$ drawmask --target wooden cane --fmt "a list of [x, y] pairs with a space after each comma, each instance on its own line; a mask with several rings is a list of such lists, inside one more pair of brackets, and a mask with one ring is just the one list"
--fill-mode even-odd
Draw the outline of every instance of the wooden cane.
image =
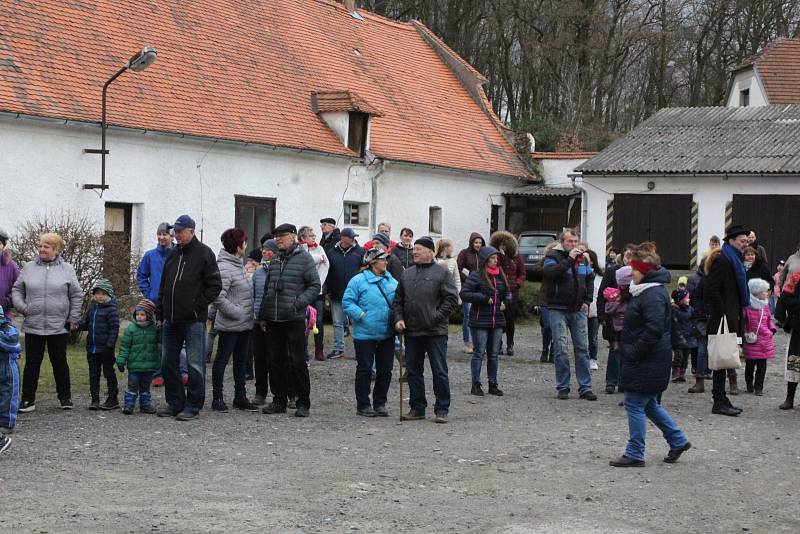
[[399, 381], [399, 389], [400, 393], [399, 406], [399, 416], [401, 423], [403, 419], [403, 382], [404, 360], [404, 337], [402, 334], [399, 336], [400, 344], [400, 356], [399, 360], [400, 364]]

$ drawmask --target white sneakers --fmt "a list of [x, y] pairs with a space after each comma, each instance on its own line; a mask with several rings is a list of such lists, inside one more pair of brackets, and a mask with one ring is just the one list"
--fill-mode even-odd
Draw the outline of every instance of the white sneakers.
[[592, 359], [590, 359], [590, 371], [598, 370], [599, 368], [599, 367], [596, 360]]

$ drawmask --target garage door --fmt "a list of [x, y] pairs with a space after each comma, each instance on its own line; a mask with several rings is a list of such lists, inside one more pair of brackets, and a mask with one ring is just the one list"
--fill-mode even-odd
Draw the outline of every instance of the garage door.
[[646, 241], [655, 241], [663, 264], [667, 268], [685, 269], [689, 267], [691, 239], [690, 230], [692, 195], [665, 195], [615, 194], [614, 201], [613, 243], [620, 249], [627, 243], [640, 243]]
[[774, 268], [780, 259], [785, 259], [797, 250], [798, 240], [800, 240], [800, 195], [733, 195], [733, 222], [756, 231], [759, 243], [764, 246], [767, 252], [770, 268]]

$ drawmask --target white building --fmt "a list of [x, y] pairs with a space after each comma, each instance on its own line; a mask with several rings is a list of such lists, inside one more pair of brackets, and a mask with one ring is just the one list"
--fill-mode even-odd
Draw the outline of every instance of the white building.
[[[267, 11], [246, 10], [239, 0], [194, 0], [176, 10], [155, 0], [135, 13], [102, 1], [82, 8], [55, 0], [44, 0], [31, 4], [13, 4], [0, 11], [0, 27], [14, 27], [5, 37], [0, 63], [0, 227], [12, 230], [31, 215], [63, 208], [88, 212], [109, 232], [124, 234], [135, 251], [153, 246], [156, 226], [186, 212], [197, 220], [199, 237], [215, 249], [224, 230], [235, 225], [246, 229], [251, 242], [283, 221], [316, 226], [321, 217], [336, 217], [340, 226], [354, 226], [364, 237], [381, 221], [392, 222], [395, 235], [406, 225], [419, 235], [446, 236], [465, 243], [471, 231], [489, 232], [492, 220], [504, 221], [505, 192], [522, 184], [538, 182], [515, 149], [515, 134], [503, 126], [491, 110], [482, 88], [487, 80], [419, 23], [398, 23], [364, 11], [352, 12], [331, 0], [289, 0], [272, 3]], [[83, 151], [100, 147], [101, 86], [134, 52], [146, 44], [158, 50], [158, 60], [144, 72], [126, 72], [109, 86], [105, 189], [84, 189], [85, 184], [100, 184], [100, 155]]]
[[743, 63], [732, 72], [727, 94], [726, 107], [778, 105], [783, 104], [800, 104], [800, 69], [798, 65], [800, 58], [800, 38], [779, 38], [772, 42], [760, 52]]

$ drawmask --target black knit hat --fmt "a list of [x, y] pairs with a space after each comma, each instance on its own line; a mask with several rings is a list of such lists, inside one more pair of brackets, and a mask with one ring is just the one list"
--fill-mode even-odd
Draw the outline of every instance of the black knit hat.
[[413, 245], [420, 245], [430, 249], [431, 251], [435, 251], [435, 244], [433, 239], [429, 236], [422, 236], [415, 241]]

